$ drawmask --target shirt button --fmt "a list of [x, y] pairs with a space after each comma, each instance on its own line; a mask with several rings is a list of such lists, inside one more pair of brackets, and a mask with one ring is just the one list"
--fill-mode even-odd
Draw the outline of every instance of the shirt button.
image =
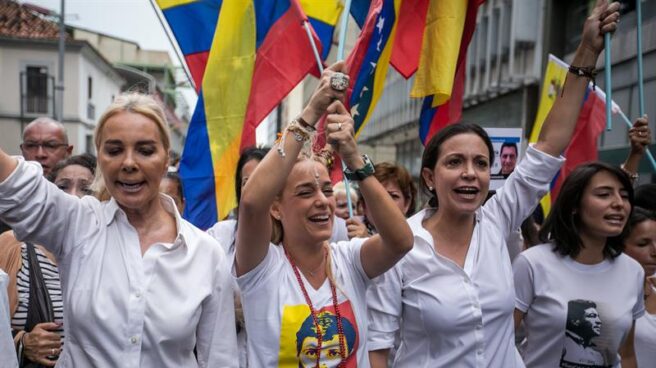
[[130, 342], [133, 344], [137, 344], [138, 342], [138, 338], [137, 336], [133, 336], [130, 338]]
[[483, 355], [483, 350], [479, 349], [478, 351], [477, 349], [477, 354], [479, 355]]
[[480, 324], [475, 327], [477, 328], [475, 329], [480, 330], [484, 327]]
[[141, 291], [136, 291], [135, 295], [137, 298], [141, 298], [142, 294]]

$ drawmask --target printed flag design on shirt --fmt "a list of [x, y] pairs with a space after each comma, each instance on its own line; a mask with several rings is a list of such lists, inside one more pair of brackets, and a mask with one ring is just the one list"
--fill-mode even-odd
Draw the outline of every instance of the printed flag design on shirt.
[[[591, 83], [587, 89], [571, 142], [562, 154], [567, 160], [552, 182], [550, 191], [540, 202], [545, 217], [549, 213], [552, 203], [555, 199], [565, 178], [580, 164], [598, 159], [597, 140], [604, 128], [606, 116], [605, 109], [605, 93], [598, 87], [594, 88]], [[564, 62], [553, 55], [549, 55], [549, 59], [543, 80], [543, 84], [540, 103], [529, 142], [533, 143], [537, 142], [542, 126], [557, 97], [561, 94], [569, 66]], [[613, 102], [612, 112], [619, 112], [619, 107]]]
[[[282, 316], [279, 357], [278, 366], [287, 368], [316, 367], [316, 358], [319, 353], [316, 326], [307, 304], [300, 305], [285, 305]], [[337, 322], [334, 306], [330, 305], [317, 310], [318, 321], [322, 331], [321, 366], [336, 367], [341, 360]], [[358, 328], [350, 301], [347, 300], [339, 304], [339, 309], [342, 320], [347, 358], [345, 368], [357, 368], [356, 352], [360, 345]]]
[[275, 107], [316, 65], [310, 44], [302, 24], [305, 17], [297, 0], [223, 0], [197, 105], [192, 118], [180, 165], [180, 171], [186, 197], [185, 217], [200, 229], [206, 229], [227, 215], [236, 205], [234, 177], [240, 150], [255, 144], [255, 128]]
[[202, 81], [219, 16], [222, 0], [157, 0], [158, 5], [176, 39], [188, 67], [197, 90], [201, 89]]

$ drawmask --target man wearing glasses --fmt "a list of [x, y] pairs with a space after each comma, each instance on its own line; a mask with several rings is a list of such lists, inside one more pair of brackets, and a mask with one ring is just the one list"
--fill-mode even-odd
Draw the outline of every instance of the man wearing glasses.
[[[68, 144], [68, 138], [64, 126], [60, 123], [52, 119], [45, 117], [41, 117], [34, 120], [27, 125], [23, 132], [23, 142], [20, 146], [23, 158], [29, 161], [38, 161], [41, 165], [43, 169], [43, 175], [47, 176], [56, 163], [70, 156], [72, 152], [73, 146]], [[0, 234], [11, 229], [5, 224], [0, 221]]]
[[40, 117], [28, 124], [23, 131], [23, 142], [20, 146], [23, 157], [29, 161], [37, 161], [42, 165], [44, 177], [48, 175], [50, 171], [56, 163], [70, 156], [72, 152], [73, 146], [68, 144], [68, 139], [63, 125], [56, 121], [46, 117]]

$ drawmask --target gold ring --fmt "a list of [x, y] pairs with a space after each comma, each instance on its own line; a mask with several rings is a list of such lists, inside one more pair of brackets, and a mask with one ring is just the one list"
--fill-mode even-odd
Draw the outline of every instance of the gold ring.
[[51, 350], [51, 355], [54, 356], [56, 355], [56, 350], [57, 349], [53, 348]]
[[337, 128], [338, 131], [340, 131], [342, 127], [342, 123], [340, 122], [339, 121]]

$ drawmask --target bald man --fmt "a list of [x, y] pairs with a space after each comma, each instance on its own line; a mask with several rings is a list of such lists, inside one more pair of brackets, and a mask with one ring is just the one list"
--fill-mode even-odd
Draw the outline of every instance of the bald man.
[[33, 161], [37, 161], [42, 165], [44, 177], [48, 175], [50, 171], [56, 163], [70, 156], [74, 147], [68, 144], [68, 138], [63, 124], [47, 117], [42, 117], [36, 119], [28, 124], [23, 131], [23, 142], [20, 146], [23, 156], [26, 160]]

